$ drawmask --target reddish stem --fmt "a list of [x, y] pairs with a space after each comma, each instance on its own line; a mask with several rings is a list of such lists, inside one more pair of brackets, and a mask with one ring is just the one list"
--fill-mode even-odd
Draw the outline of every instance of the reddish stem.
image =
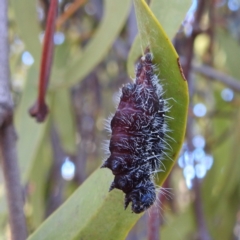
[[46, 117], [48, 112], [48, 108], [45, 102], [46, 88], [47, 90], [50, 75], [53, 57], [54, 51], [54, 45], [53, 38], [55, 30], [55, 24], [57, 16], [58, 4], [58, 0], [51, 0], [50, 6], [48, 14], [45, 34], [44, 39], [43, 49], [42, 53], [41, 66], [39, 82], [38, 93], [38, 98], [35, 104], [31, 107], [29, 111], [30, 115], [36, 118], [38, 122], [40, 122], [44, 121], [45, 117]]
[[63, 15], [59, 16], [56, 22], [56, 28], [59, 29], [60, 29], [60, 28], [68, 18], [76, 12], [82, 5], [86, 3], [86, 0], [76, 0], [61, 14]]

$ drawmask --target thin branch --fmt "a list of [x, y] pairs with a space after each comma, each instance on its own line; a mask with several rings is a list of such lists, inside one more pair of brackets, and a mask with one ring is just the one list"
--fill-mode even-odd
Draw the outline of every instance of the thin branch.
[[[191, 109], [192, 102], [192, 98], [194, 91], [194, 86], [193, 79], [190, 77], [192, 69], [192, 62], [194, 54], [194, 50], [193, 48], [195, 39], [200, 32], [200, 23], [202, 16], [203, 15], [206, 3], [206, 0], [198, 0], [198, 3], [197, 8], [195, 14], [195, 19], [193, 25], [193, 30], [191, 35], [188, 40], [187, 47], [188, 45], [188, 51], [186, 55], [186, 63], [184, 66], [184, 73], [186, 76], [188, 80], [189, 87], [190, 103], [190, 107]], [[207, 227], [204, 216], [202, 204], [200, 188], [198, 180], [195, 177], [194, 182], [193, 190], [195, 194], [194, 208], [196, 220], [197, 222], [198, 238], [201, 240], [210, 240], [211, 238], [209, 233], [208, 232]], [[192, 116], [190, 114], [188, 117], [187, 129], [186, 133], [187, 137], [187, 141], [188, 147], [190, 151], [193, 151], [194, 147], [192, 143], [193, 133], [194, 120]]]
[[194, 65], [193, 68], [194, 71], [210, 78], [210, 79], [218, 81], [228, 86], [234, 90], [240, 92], [240, 80], [234, 78], [230, 76], [218, 71], [211, 67], [205, 65], [199, 66]]
[[4, 176], [6, 192], [9, 211], [9, 217], [12, 240], [25, 240], [27, 237], [27, 230], [25, 218], [23, 210], [24, 202], [23, 197], [23, 193], [22, 188], [20, 182], [20, 177], [18, 165], [17, 161], [16, 142], [16, 137], [15, 130], [11, 121], [5, 125], [2, 126], [0, 133], [0, 146], [2, 154], [2, 167]]
[[200, 240], [211, 240], [211, 238], [208, 232], [207, 228], [206, 223], [203, 212], [203, 206], [201, 198], [201, 194], [200, 187], [199, 178], [198, 180], [195, 176], [194, 181], [194, 192], [195, 194], [194, 207], [197, 218], [196, 217], [198, 228], [198, 236]]
[[208, 8], [209, 10], [209, 26], [208, 33], [210, 40], [208, 48], [208, 59], [207, 63], [212, 66], [213, 66], [214, 52], [214, 47], [215, 29], [215, 0], [210, 0]]
[[13, 102], [11, 96], [9, 84], [9, 75], [8, 40], [7, 11], [7, 0], [1, 0], [0, 3], [0, 62], [0, 139], [1, 161], [5, 183], [6, 192], [9, 212], [9, 218], [11, 234], [12, 240], [25, 240], [27, 237], [27, 231], [23, 208], [24, 203], [23, 198], [23, 194], [20, 183], [20, 176], [17, 162], [16, 141], [16, 135], [12, 120], [13, 116]]
[[[149, 211], [150, 211], [148, 219], [148, 240], [160, 240], [160, 234], [161, 216], [161, 206], [159, 207], [157, 203], [156, 205], [152, 206]], [[161, 193], [160, 191], [157, 195], [157, 200], [155, 201], [160, 203], [158, 204], [161, 204]]]
[[[194, 20], [192, 33], [186, 40], [187, 46], [186, 61], [184, 65], [183, 66], [183, 71], [185, 76], [188, 81], [189, 87], [191, 90], [192, 86], [192, 81], [190, 81], [190, 76], [192, 65], [192, 61], [194, 54], [193, 48], [195, 39], [200, 32], [200, 26], [199, 26], [202, 15], [204, 11], [205, 5], [205, 0], [198, 0], [198, 4], [197, 9], [195, 13], [195, 20]], [[191, 98], [191, 94], [190, 92], [190, 96]]]
[[63, 14], [58, 17], [56, 21], [56, 27], [58, 31], [61, 27], [66, 21], [68, 19], [82, 6], [86, 3], [86, 0], [75, 0], [63, 13]]
[[45, 102], [45, 97], [47, 90], [50, 76], [53, 58], [54, 50], [54, 45], [53, 38], [55, 30], [55, 23], [57, 15], [58, 5], [58, 0], [52, 0], [50, 4], [49, 12], [48, 13], [47, 22], [44, 39], [44, 40], [41, 63], [41, 67], [39, 79], [38, 93], [38, 97], [36, 101], [33, 106], [29, 109], [29, 112], [32, 117], [35, 117], [38, 122], [43, 122], [45, 119], [48, 113], [48, 108]]

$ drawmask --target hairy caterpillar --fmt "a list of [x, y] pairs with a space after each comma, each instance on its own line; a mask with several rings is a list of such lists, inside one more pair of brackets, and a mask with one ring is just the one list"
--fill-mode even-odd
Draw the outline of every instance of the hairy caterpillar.
[[166, 147], [164, 138], [166, 134], [165, 112], [167, 111], [166, 106], [166, 101], [162, 98], [163, 90], [159, 83], [158, 77], [154, 73], [154, 66], [152, 62], [152, 54], [148, 52], [141, 59], [136, 70], [136, 78], [134, 83], [129, 83], [123, 86], [119, 104], [117, 110], [110, 123], [112, 134], [109, 147], [110, 155], [102, 166], [111, 169], [115, 177], [110, 187], [110, 191], [115, 188], [122, 190], [125, 194], [125, 210], [132, 201], [132, 211], [136, 213], [141, 213], [150, 207], [156, 201], [156, 189], [153, 179], [154, 173], [160, 170], [162, 156]]

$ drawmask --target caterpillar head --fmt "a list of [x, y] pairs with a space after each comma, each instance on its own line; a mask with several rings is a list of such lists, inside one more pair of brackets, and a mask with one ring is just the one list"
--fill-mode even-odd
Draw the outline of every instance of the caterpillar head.
[[125, 209], [127, 208], [130, 202], [132, 202], [132, 211], [135, 213], [140, 213], [146, 210], [155, 202], [156, 198], [155, 187], [153, 183], [149, 180], [148, 182], [143, 185], [142, 183], [131, 192], [125, 195]]

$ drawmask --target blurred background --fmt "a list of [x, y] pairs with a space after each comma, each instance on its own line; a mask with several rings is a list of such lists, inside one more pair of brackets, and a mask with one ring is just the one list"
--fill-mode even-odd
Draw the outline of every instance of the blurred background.
[[[127, 71], [128, 54], [137, 34], [137, 26], [133, 6], [129, 9], [106, 9], [107, 1], [97, 0], [79, 1], [59, 0], [59, 9], [57, 23], [57, 30], [54, 36], [55, 54], [47, 100], [50, 111], [47, 120], [39, 125], [27, 113], [37, 95], [37, 87], [41, 50], [49, 5], [49, 0], [21, 1], [10, 0], [9, 5], [9, 30], [11, 85], [16, 110], [15, 123], [18, 134], [18, 144], [19, 162], [24, 190], [25, 204], [24, 208], [29, 229], [32, 233], [52, 212], [56, 210], [93, 171], [99, 167], [104, 159], [103, 144], [109, 137], [104, 129], [105, 121], [115, 110], [119, 88], [131, 80]], [[164, 185], [166, 189], [165, 194], [160, 194], [161, 206], [158, 222], [161, 239], [223, 239], [240, 239], [240, 119], [240, 0], [194, 0], [185, 3], [185, 10], [181, 10], [184, 17], [172, 41], [179, 55], [183, 70], [189, 84], [190, 104], [186, 138], [178, 160]], [[9, 239], [9, 230], [3, 180], [0, 174], [0, 239]], [[149, 230], [151, 226], [150, 216], [147, 212], [129, 233], [128, 240], [149, 239]], [[158, 0], [167, 10], [166, 15], [171, 14], [174, 22], [173, 4]], [[117, 10], [123, 15], [121, 22], [116, 15]], [[99, 40], [99, 45], [93, 43]]]

